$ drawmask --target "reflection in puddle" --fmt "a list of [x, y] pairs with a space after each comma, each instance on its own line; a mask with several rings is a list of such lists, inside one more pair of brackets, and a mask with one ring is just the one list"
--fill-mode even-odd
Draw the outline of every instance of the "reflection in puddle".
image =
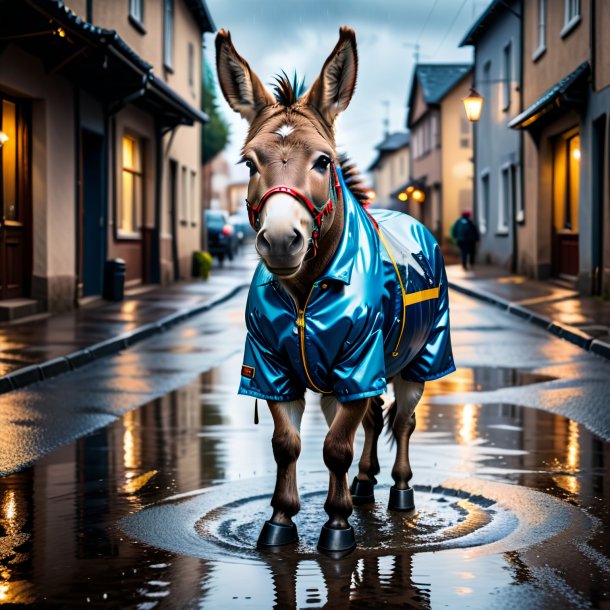
[[[17, 603], [56, 606], [152, 607], [160, 601], [177, 608], [197, 605], [214, 608], [370, 607], [384, 600], [397, 607], [490, 606], [490, 599], [513, 606], [518, 584], [534, 605], [557, 604], [557, 592], [531, 587], [541, 573], [530, 568], [537, 561], [523, 548], [481, 558], [464, 548], [430, 552], [412, 545], [437, 532], [441, 519], [445, 539], [461, 540], [474, 530], [495, 532], [496, 518], [486, 508], [466, 497], [443, 502], [431, 494], [412, 516], [389, 516], [383, 504], [393, 460], [392, 448], [380, 443], [381, 472], [377, 506], [354, 514], [354, 522], [368, 525], [361, 550], [336, 563], [315, 553], [316, 536], [323, 519], [325, 476], [321, 452], [326, 425], [313, 399], [303, 420], [303, 450], [298, 466], [299, 484], [304, 500], [299, 525], [308, 556], [285, 553], [264, 557], [253, 549], [258, 529], [269, 512], [269, 495], [259, 498], [256, 514], [237, 515], [229, 530], [249, 547], [247, 556], [211, 560], [185, 556], [139, 543], [115, 527], [122, 518], [175, 495], [228, 483], [230, 489], [247, 479], [271, 477], [276, 472], [270, 445], [272, 418], [261, 408], [261, 426], [252, 426], [252, 400], [234, 395], [240, 362], [234, 357], [222, 368], [203, 374], [199, 380], [122, 417], [116, 423], [49, 454], [30, 468], [0, 479], [0, 604]], [[608, 522], [610, 475], [605, 467], [610, 457], [609, 446], [582, 426], [553, 413], [506, 404], [431, 405], [424, 399], [417, 412], [418, 424], [411, 444], [415, 486], [438, 485], [449, 478], [474, 473], [488, 481], [532, 488]], [[606, 600], [608, 543], [601, 528], [578, 554], [579, 567], [562, 573], [563, 585], [590, 599]], [[551, 379], [510, 369], [464, 369], [442, 381], [427, 385], [427, 394], [491, 390], [505, 385], [539, 383]], [[388, 553], [368, 553], [365, 549], [385, 543]], [[314, 479], [322, 482], [313, 490], [308, 487]], [[200, 538], [192, 528], [194, 544]]]

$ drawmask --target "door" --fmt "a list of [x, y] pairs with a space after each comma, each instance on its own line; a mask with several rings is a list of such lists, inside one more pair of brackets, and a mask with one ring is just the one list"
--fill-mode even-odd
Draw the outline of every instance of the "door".
[[579, 188], [581, 151], [580, 146], [580, 138], [578, 130], [571, 130], [558, 137], [555, 142], [553, 156], [553, 209], [552, 232], [552, 268], [554, 276], [574, 280], [579, 274]]
[[82, 192], [82, 262], [81, 266], [82, 272], [83, 292], [84, 296], [101, 294], [103, 286], [103, 266], [105, 255], [105, 239], [106, 231], [104, 195], [103, 137], [87, 130], [83, 130], [81, 142]]
[[174, 160], [169, 160], [169, 202], [170, 222], [172, 241], [172, 252], [173, 274], [174, 280], [179, 280], [179, 274], [178, 245], [177, 241], [178, 237], [177, 230], [178, 221], [177, 217], [178, 213], [177, 207], [178, 203], [177, 185], [178, 163]]
[[1, 160], [0, 183], [0, 299], [20, 298], [29, 296], [32, 265], [31, 244], [31, 198], [30, 131], [29, 106], [20, 101], [0, 95], [0, 156]]
[[594, 122], [593, 129], [593, 177], [592, 226], [592, 294], [598, 296], [602, 294], [603, 284], [603, 273], [604, 263], [603, 259], [604, 237], [604, 208], [605, 202], [604, 191], [604, 179], [606, 164], [605, 139], [606, 125], [606, 116], [604, 115]]

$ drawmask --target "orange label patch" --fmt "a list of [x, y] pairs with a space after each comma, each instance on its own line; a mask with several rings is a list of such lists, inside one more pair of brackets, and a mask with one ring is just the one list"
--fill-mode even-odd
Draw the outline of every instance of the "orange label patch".
[[241, 375], [246, 378], [253, 379], [255, 375], [255, 368], [250, 366], [242, 365], [241, 371]]

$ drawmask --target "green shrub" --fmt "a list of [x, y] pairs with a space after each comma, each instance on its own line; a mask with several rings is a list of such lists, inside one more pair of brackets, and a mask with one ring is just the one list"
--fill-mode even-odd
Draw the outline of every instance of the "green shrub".
[[195, 251], [194, 254], [194, 259], [197, 271], [196, 275], [200, 277], [204, 280], [208, 280], [212, 266], [212, 257], [210, 253], [206, 251]]

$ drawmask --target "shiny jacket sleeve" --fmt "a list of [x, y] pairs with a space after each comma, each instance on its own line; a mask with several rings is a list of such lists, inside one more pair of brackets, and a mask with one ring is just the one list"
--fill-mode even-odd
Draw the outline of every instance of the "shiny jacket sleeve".
[[304, 389], [291, 373], [287, 360], [272, 348], [267, 337], [271, 334], [263, 332], [267, 321], [261, 313], [261, 308], [253, 306], [249, 298], [246, 313], [246, 321], [248, 332], [246, 340], [239, 393], [267, 400], [282, 402], [296, 400], [303, 397]]

